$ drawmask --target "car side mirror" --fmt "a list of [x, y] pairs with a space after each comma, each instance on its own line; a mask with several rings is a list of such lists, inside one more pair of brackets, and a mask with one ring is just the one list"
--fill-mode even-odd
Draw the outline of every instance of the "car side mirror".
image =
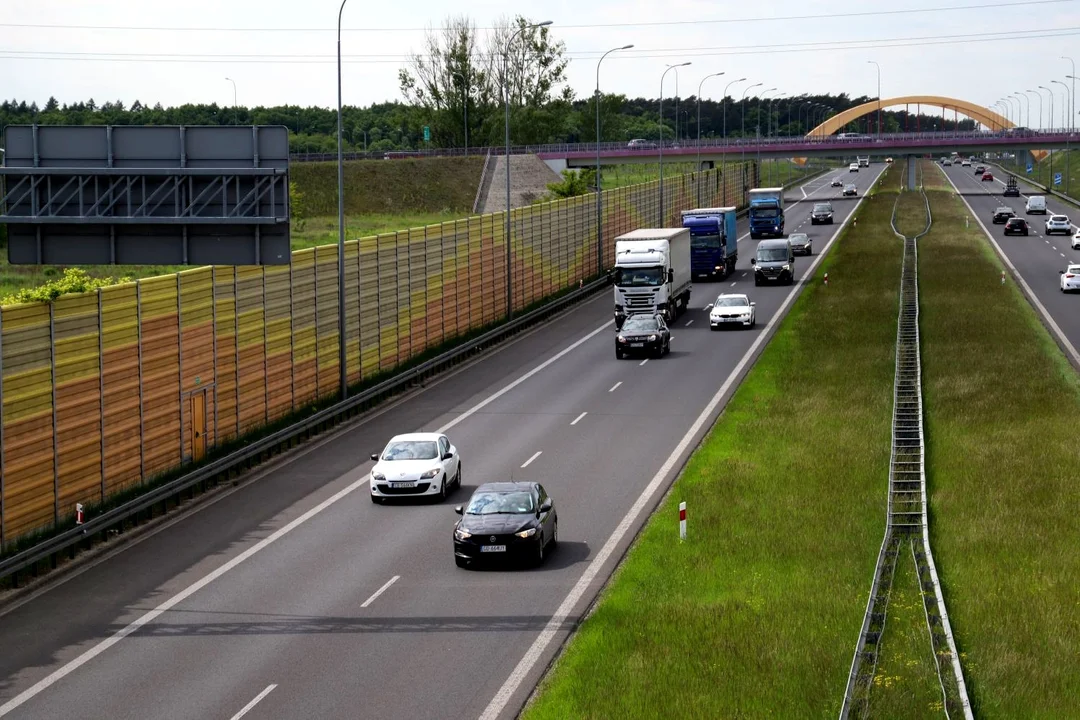
[[1059, 274], [1063, 275], [1064, 273], [1065, 275], [1065, 271], [1063, 270], [1059, 270]]
[[751, 258], [750, 261], [751, 266], [757, 265], [756, 264], [756, 258]]
[[442, 455], [442, 460], [447, 460], [452, 459], [453, 455], [453, 453], [451, 452], [447, 452]]
[[756, 302], [753, 302], [753, 301], [749, 303], [751, 307], [752, 306], [756, 306]]
[[541, 513], [548, 512], [552, 509], [553, 505], [551, 498], [547, 499], [541, 504], [539, 509]]
[[463, 515], [463, 507], [462, 505], [458, 505], [454, 507], [454, 511], [456, 514]]
[[674, 283], [674, 273], [673, 269], [669, 269], [668, 278], [668, 282]]
[[378, 461], [379, 459], [379, 455], [377, 454], [372, 454], [371, 453], [370, 458], [372, 461]]

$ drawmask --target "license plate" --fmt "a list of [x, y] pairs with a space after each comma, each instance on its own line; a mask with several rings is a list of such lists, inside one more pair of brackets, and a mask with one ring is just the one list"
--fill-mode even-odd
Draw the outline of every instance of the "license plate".
[[481, 552], [506, 552], [506, 545], [488, 545], [481, 547]]
[[633, 347], [643, 347], [644, 345], [644, 343], [631, 343], [630, 346]]
[[403, 481], [401, 482], [391, 482], [390, 485], [391, 488], [416, 488], [416, 482], [411, 482]]

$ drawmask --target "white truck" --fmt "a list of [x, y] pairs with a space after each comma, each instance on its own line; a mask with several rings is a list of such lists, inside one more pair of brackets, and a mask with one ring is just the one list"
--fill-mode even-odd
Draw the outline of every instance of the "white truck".
[[639, 229], [617, 237], [615, 243], [615, 265], [613, 273], [615, 314], [616, 327], [620, 328], [628, 315], [662, 313], [669, 322], [688, 306], [692, 287], [691, 274], [691, 237], [689, 228], [661, 228], [657, 229]]
[[870, 165], [870, 160], [869, 156], [857, 156], [857, 161], [860, 168], [866, 167], [867, 169]]

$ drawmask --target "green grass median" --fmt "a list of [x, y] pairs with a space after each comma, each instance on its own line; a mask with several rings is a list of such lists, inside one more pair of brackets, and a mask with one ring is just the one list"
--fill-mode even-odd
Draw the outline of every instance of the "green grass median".
[[[935, 225], [919, 246], [920, 284], [931, 540], [976, 717], [989, 718], [1075, 718], [1080, 711], [1080, 499], [1076, 420], [1080, 413], [1080, 380], [1013, 281], [1000, 284], [1001, 265], [976, 222], [966, 226], [967, 207], [951, 190], [929, 194]], [[1056, 274], [1043, 281], [1056, 283]]]
[[[784, 321], [673, 488], [642, 531], [594, 609], [564, 649], [524, 714], [525, 720], [606, 718], [835, 717], [839, 710], [885, 524], [897, 304], [903, 246], [888, 226], [900, 174], [893, 168], [878, 196], [867, 199], [858, 211], [858, 227], [849, 227]], [[689, 540], [678, 543], [677, 504], [688, 502]], [[819, 284], [822, 271], [829, 271], [830, 287]]]

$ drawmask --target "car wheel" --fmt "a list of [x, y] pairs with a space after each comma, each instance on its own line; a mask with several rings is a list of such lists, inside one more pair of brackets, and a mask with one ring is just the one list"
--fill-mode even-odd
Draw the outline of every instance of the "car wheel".
[[813, 254], [813, 252], [812, 247], [807, 249], [806, 254], [808, 256], [812, 256]]
[[456, 475], [456, 479], [454, 484], [456, 488], [460, 489], [462, 484], [462, 466], [459, 460], [459, 466]]
[[558, 522], [557, 517], [553, 524], [553, 534], [551, 539], [550, 544], [553, 550], [557, 546], [558, 540]]
[[447, 479], [445, 475], [444, 475], [441, 483], [439, 492], [437, 496], [439, 502], [444, 502], [447, 498]]
[[535, 559], [535, 565], [540, 566], [543, 564], [545, 556], [545, 541], [542, 534], [541, 535], [538, 544], [538, 548], [537, 553]]

